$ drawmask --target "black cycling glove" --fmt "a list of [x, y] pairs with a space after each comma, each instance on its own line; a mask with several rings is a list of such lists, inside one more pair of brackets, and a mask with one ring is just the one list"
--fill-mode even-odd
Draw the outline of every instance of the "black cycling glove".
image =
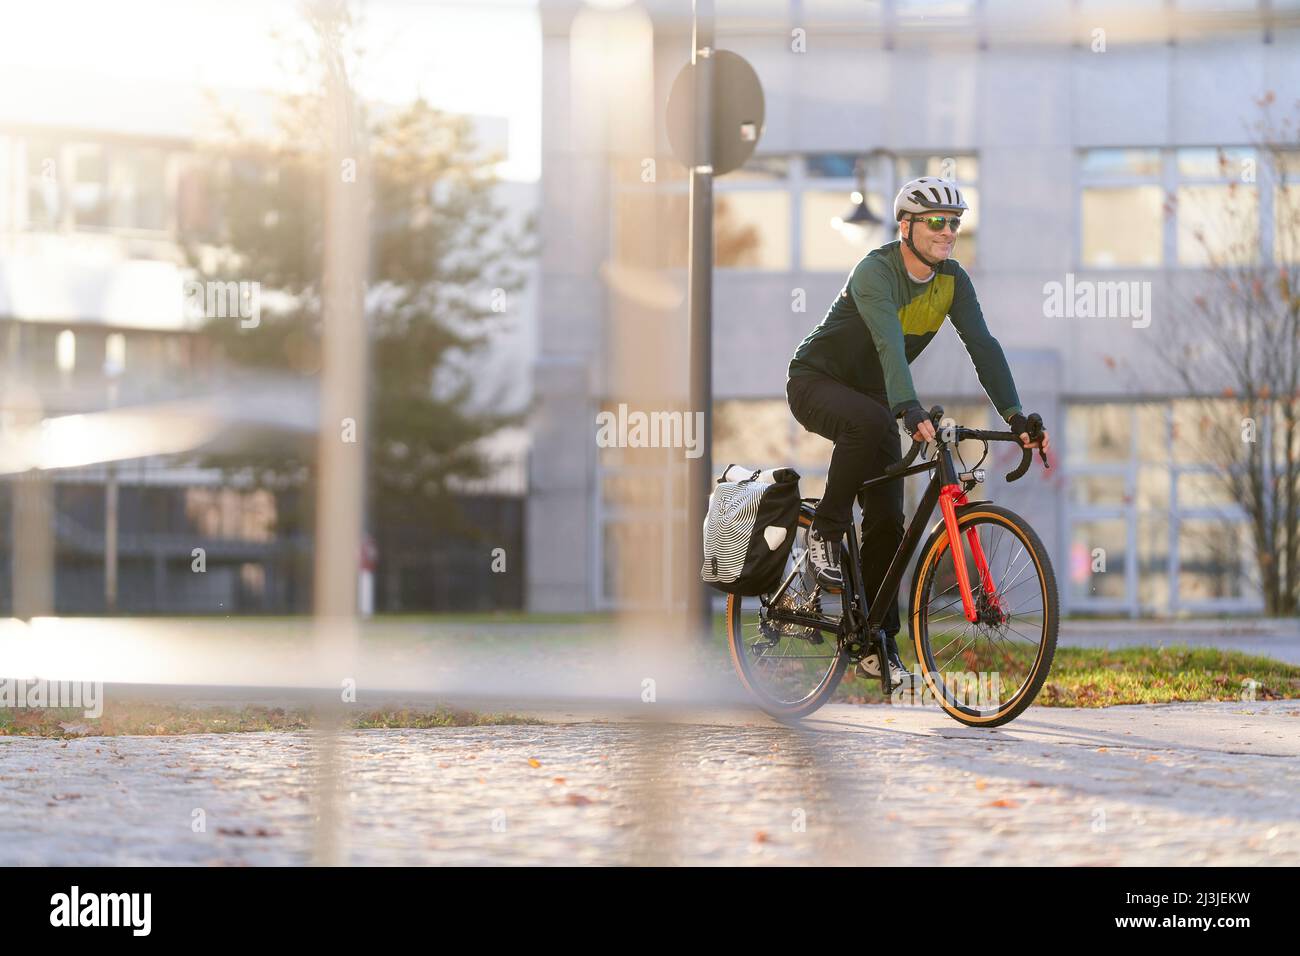
[[[1024, 414], [1017, 412], [1008, 422], [1009, 428], [1012, 433], [1018, 436], [1022, 434], [1029, 434], [1030, 431], [1028, 418]], [[1041, 417], [1039, 420], [1041, 429]], [[1035, 437], [1031, 435], [1031, 440]]]
[[913, 436], [916, 432], [920, 424], [929, 418], [928, 413], [918, 404], [917, 404], [906, 409], [903, 416], [904, 428], [909, 436]]

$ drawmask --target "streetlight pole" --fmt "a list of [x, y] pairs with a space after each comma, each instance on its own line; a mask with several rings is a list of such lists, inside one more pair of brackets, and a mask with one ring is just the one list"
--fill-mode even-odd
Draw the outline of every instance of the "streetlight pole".
[[686, 589], [688, 627], [698, 628], [700, 640], [708, 640], [712, 631], [712, 600], [699, 579], [697, 562], [711, 481], [712, 403], [712, 329], [711, 325], [713, 250], [713, 111], [714, 17], [713, 0], [694, 0], [691, 62], [694, 72], [694, 136], [696, 163], [690, 168], [689, 193], [689, 264], [688, 275], [690, 397], [688, 412], [702, 412], [703, 428], [699, 438], [702, 454], [689, 462], [687, 523], [682, 573]]

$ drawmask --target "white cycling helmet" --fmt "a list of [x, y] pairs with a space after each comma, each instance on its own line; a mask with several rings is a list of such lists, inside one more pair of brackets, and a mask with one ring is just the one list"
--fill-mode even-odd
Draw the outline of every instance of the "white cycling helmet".
[[894, 201], [895, 221], [901, 221], [906, 213], [923, 214], [930, 211], [961, 211], [969, 209], [957, 184], [951, 180], [935, 177], [924, 176], [912, 180], [902, 186]]

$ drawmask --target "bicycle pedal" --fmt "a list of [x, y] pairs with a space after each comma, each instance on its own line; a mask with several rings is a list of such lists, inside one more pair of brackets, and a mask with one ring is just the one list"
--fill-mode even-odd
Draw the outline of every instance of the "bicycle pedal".
[[880, 679], [880, 658], [877, 653], [873, 652], [865, 656], [858, 662], [857, 667], [861, 676], [876, 680]]

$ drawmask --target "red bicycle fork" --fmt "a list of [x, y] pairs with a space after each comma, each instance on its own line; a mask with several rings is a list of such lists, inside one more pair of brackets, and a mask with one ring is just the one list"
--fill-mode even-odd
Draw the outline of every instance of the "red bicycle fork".
[[[940, 489], [939, 502], [950, 544], [951, 553], [965, 616], [972, 623], [977, 622], [979, 618], [958, 529], [956, 507], [967, 504], [965, 492], [960, 484], [948, 484]], [[1000, 613], [1001, 608], [996, 596], [996, 591], [986, 559], [976, 530], [973, 526], [965, 532], [988, 606], [995, 608]]]

